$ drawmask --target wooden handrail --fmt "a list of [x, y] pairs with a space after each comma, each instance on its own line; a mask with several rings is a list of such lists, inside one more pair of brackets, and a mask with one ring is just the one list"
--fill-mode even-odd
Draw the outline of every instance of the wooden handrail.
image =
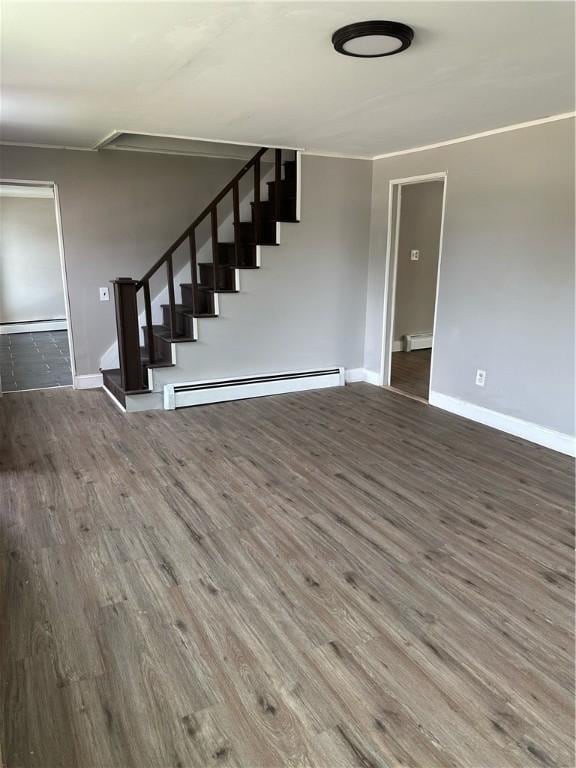
[[190, 233], [194, 230], [230, 191], [250, 169], [258, 164], [261, 157], [267, 152], [269, 148], [263, 147], [248, 161], [236, 175], [218, 194], [205, 208], [200, 214], [184, 232], [166, 251], [139, 281], [138, 288], [142, 287], [143, 283], [151, 277], [185, 240], [189, 237]]

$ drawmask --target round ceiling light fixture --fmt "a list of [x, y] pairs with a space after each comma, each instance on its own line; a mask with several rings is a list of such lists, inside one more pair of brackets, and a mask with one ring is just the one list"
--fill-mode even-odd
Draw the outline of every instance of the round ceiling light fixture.
[[333, 46], [338, 53], [349, 56], [365, 58], [373, 58], [393, 55], [406, 49], [411, 45], [414, 35], [413, 28], [398, 22], [374, 20], [350, 24], [339, 29], [333, 34], [332, 39]]

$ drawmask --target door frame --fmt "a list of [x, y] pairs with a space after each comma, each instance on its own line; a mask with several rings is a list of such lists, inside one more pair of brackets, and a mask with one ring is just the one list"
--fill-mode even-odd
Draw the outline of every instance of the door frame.
[[72, 380], [72, 385], [75, 389], [77, 379], [71, 316], [66, 263], [58, 186], [56, 182], [52, 181], [27, 180], [23, 179], [12, 179], [0, 178], [0, 185], [32, 187], [42, 187], [51, 189], [54, 206], [60, 262], [60, 266], [63, 289], [65, 310], [65, 314], [67, 325], [68, 339], [70, 354], [70, 360]]
[[443, 171], [427, 174], [389, 180], [387, 241], [386, 252], [384, 297], [382, 327], [382, 339], [381, 360], [378, 385], [390, 388], [393, 344], [394, 317], [395, 309], [399, 237], [401, 212], [402, 186], [439, 180], [443, 181], [443, 190], [438, 262], [435, 292], [433, 334], [429, 391], [432, 383], [434, 366], [437, 317], [445, 218], [448, 173]]

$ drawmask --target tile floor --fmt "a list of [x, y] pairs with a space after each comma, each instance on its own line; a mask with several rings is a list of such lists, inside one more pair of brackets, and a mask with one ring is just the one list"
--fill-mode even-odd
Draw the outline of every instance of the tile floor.
[[0, 336], [0, 375], [2, 388], [4, 392], [72, 385], [72, 381], [68, 337], [68, 332], [65, 330], [12, 334]]

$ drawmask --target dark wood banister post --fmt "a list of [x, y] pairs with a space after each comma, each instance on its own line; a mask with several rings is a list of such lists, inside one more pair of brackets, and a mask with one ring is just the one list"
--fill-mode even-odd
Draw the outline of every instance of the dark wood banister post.
[[197, 309], [197, 287], [198, 283], [197, 266], [197, 255], [195, 231], [194, 227], [192, 227], [189, 233], [190, 259], [191, 265], [192, 298], [192, 309], [194, 315], [198, 314]]
[[118, 345], [121, 381], [123, 391], [138, 390], [143, 388], [143, 373], [141, 360], [137, 298], [136, 293], [140, 283], [132, 278], [118, 278], [113, 281], [114, 289]]

